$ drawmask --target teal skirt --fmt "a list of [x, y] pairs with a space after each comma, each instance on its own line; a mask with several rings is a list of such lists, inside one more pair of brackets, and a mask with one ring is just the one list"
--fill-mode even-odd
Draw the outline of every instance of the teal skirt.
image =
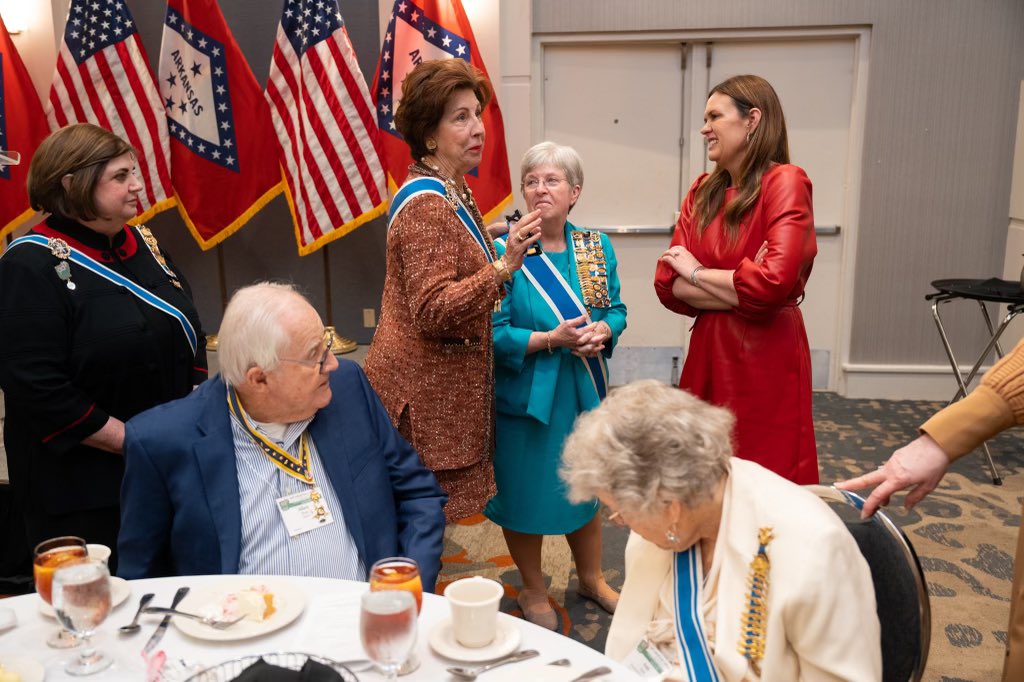
[[579, 363], [579, 359], [568, 353], [562, 353], [550, 424], [546, 425], [532, 418], [497, 413], [494, 464], [497, 493], [486, 505], [484, 514], [498, 526], [522, 533], [542, 535], [563, 535], [579, 529], [593, 518], [599, 506], [596, 500], [580, 504], [571, 504], [566, 497], [566, 489], [558, 475], [563, 445], [581, 411], [576, 391], [573, 363]]

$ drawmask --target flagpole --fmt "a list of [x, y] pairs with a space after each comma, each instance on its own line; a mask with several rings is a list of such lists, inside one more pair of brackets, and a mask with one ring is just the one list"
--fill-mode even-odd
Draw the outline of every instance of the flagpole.
[[[225, 310], [228, 302], [226, 279], [224, 264], [224, 258], [222, 244], [218, 243], [215, 248], [218, 270], [218, 281], [222, 306], [222, 312]], [[209, 334], [207, 337], [207, 351], [217, 351], [219, 343], [217, 334]]]
[[355, 341], [346, 337], [339, 335], [333, 325], [333, 310], [331, 292], [330, 267], [329, 256], [329, 243], [321, 248], [324, 270], [325, 296], [327, 326], [324, 329], [332, 335], [332, 349], [334, 354], [338, 355], [355, 351], [358, 345]]

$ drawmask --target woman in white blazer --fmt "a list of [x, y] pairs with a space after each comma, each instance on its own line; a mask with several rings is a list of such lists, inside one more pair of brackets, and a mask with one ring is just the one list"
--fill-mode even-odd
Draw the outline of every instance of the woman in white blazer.
[[600, 498], [616, 519], [632, 528], [626, 551], [626, 578], [607, 641], [606, 653], [617, 660], [666, 669], [664, 679], [783, 682], [881, 679], [880, 632], [870, 571], [849, 532], [834, 513], [813, 494], [750, 461], [731, 457], [732, 415], [685, 392], [655, 381], [640, 381], [615, 390], [598, 408], [582, 416], [564, 448], [562, 474], [573, 500]]

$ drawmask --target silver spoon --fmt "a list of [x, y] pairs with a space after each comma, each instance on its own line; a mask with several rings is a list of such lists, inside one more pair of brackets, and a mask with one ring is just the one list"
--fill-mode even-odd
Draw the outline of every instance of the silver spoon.
[[563, 658], [562, 659], [558, 659], [550, 662], [545, 665], [554, 666], [559, 666], [566, 667], [571, 665], [570, 659]]
[[571, 682], [580, 682], [584, 680], [588, 680], [610, 674], [612, 672], [610, 668], [603, 666], [586, 672], [570, 681]]
[[140, 616], [143, 610], [154, 597], [154, 593], [146, 593], [141, 597], [138, 609], [134, 617], [130, 623], [119, 628], [119, 633], [128, 634], [138, 631], [141, 627], [138, 622]]
[[473, 680], [479, 675], [485, 672], [506, 664], [525, 660], [539, 656], [538, 650], [529, 649], [517, 652], [492, 663], [474, 668], [455, 667], [446, 669], [451, 674], [464, 680]]

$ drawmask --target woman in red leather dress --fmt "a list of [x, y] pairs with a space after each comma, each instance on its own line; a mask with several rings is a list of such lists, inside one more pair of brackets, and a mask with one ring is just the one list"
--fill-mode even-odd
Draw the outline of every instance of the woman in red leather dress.
[[772, 86], [759, 76], [743, 75], [726, 80], [711, 90], [701, 131], [707, 143], [708, 159], [717, 163], [713, 173], [700, 175], [687, 194], [669, 249], [659, 259], [654, 286], [663, 305], [680, 314], [696, 317], [679, 386], [710, 402], [731, 409], [736, 415], [735, 443], [737, 456], [754, 461], [799, 485], [819, 482], [811, 408], [811, 375], [809, 345], [799, 306], [816, 252], [810, 181], [802, 169], [789, 163], [788, 142], [782, 107]]

